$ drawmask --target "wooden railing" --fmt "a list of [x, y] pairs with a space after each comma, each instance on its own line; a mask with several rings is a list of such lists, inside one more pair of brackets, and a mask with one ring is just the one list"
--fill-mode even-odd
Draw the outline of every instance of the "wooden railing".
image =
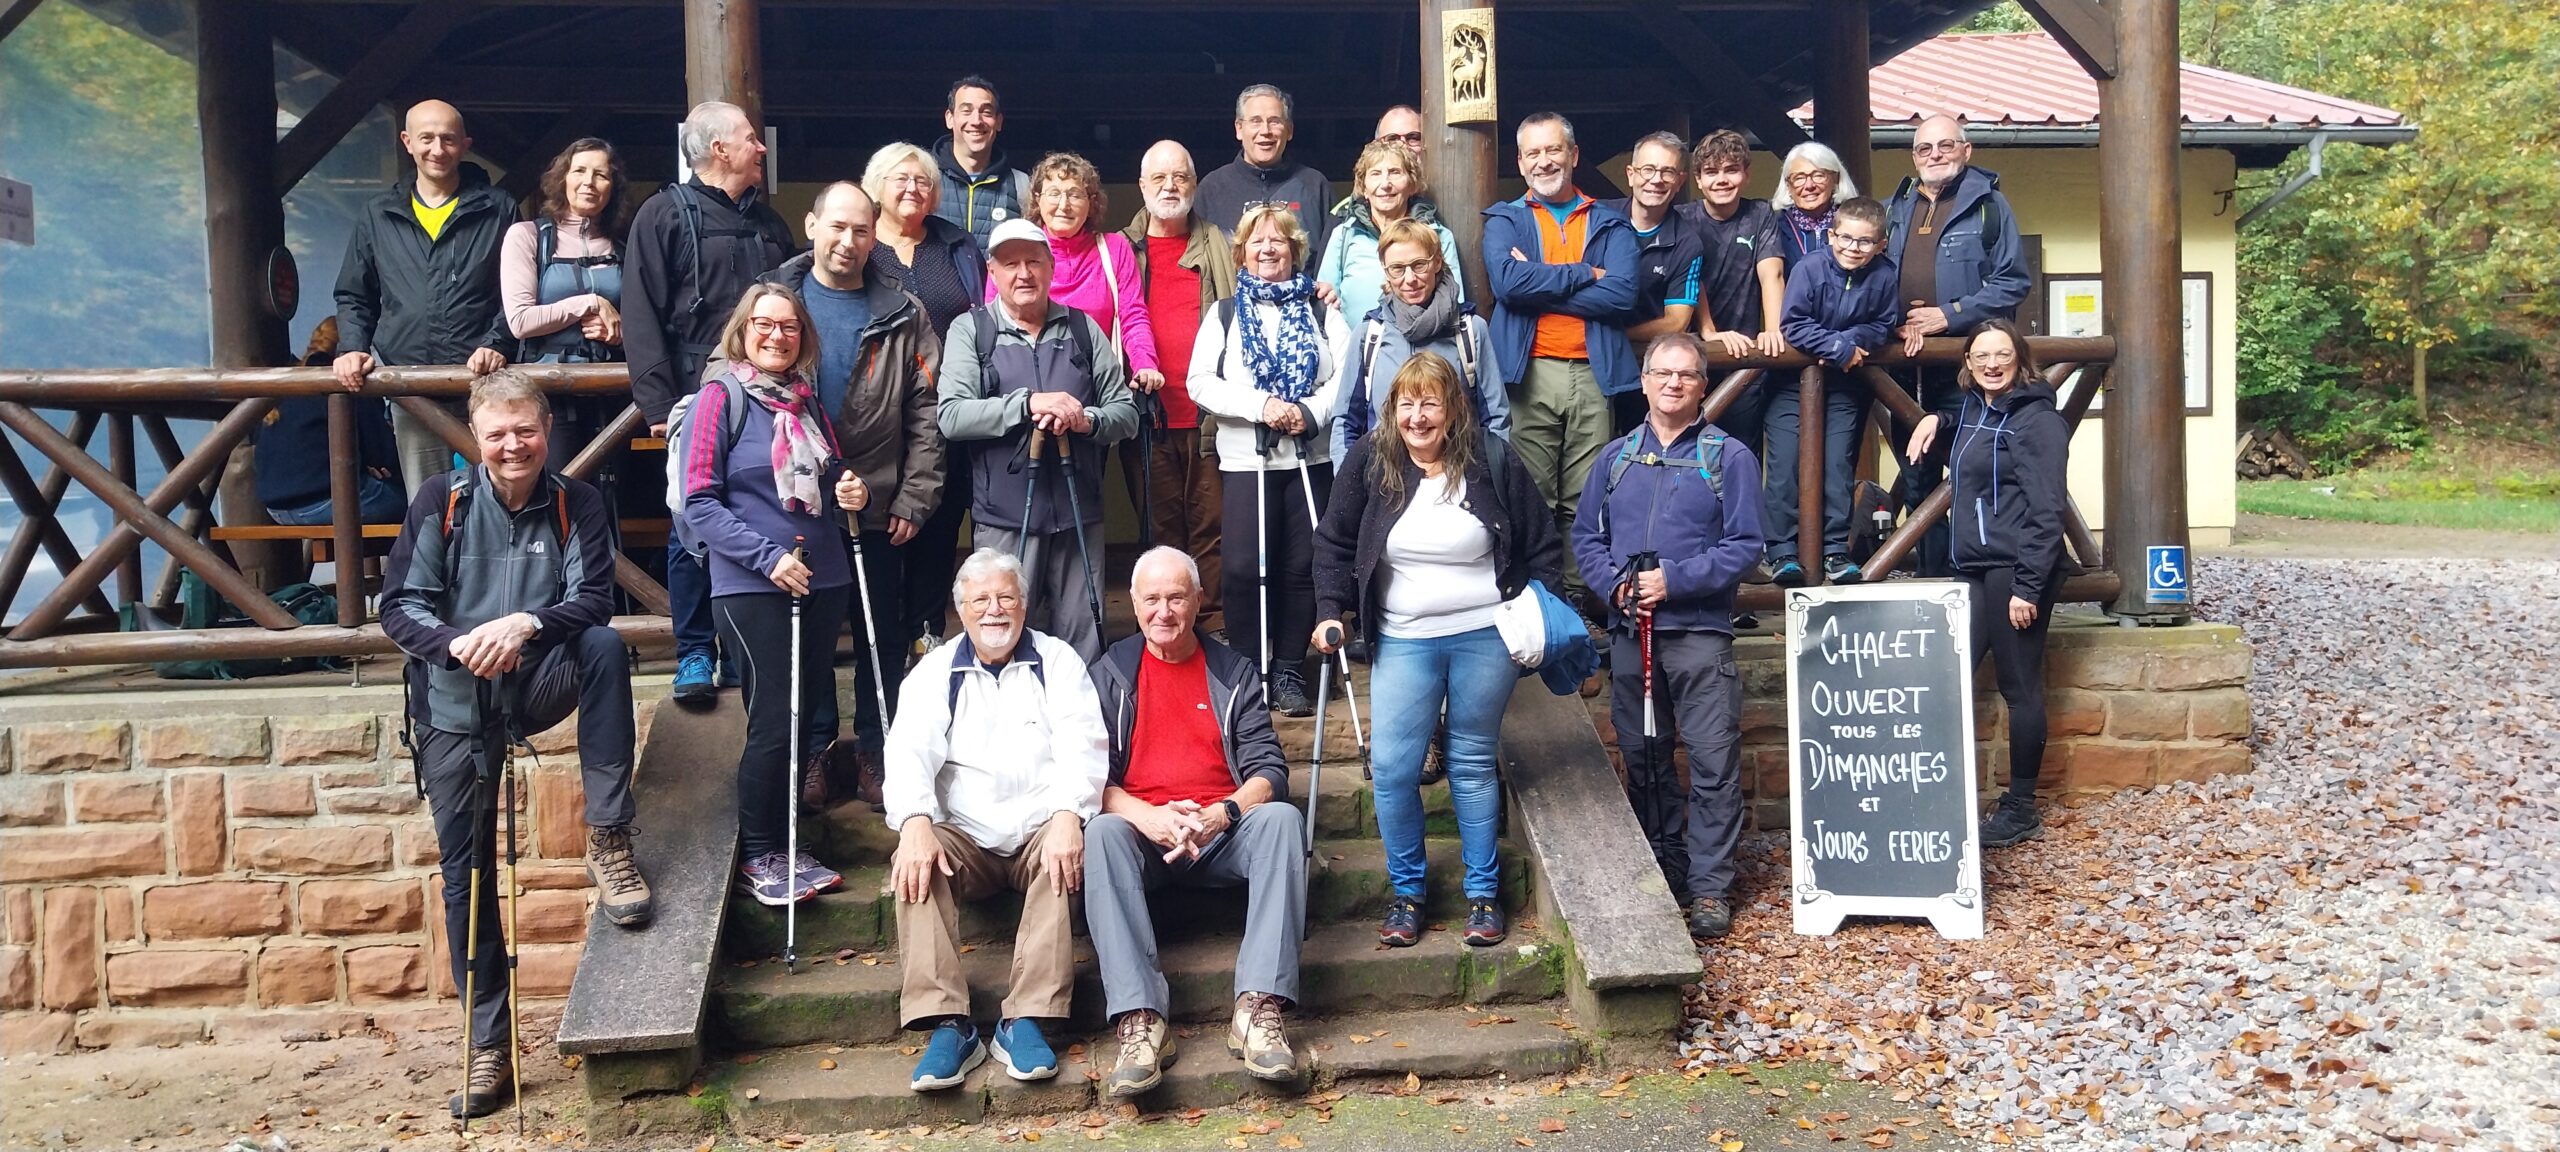
[[[397, 650], [365, 613], [355, 396], [386, 397], [473, 462], [478, 451], [464, 424], [438, 402], [466, 396], [471, 378], [464, 368], [378, 368], [358, 394], [342, 391], [326, 368], [0, 372], [0, 423], [51, 463], [39, 478], [8, 439], [0, 436], [0, 477], [21, 516], [0, 563], [0, 604], [16, 622], [0, 641], [0, 668], [119, 664], [167, 660], [388, 654]], [[283, 398], [327, 396], [338, 618], [333, 625], [303, 624], [284, 611], [238, 567], [217, 531], [215, 488], [233, 451]], [[1706, 402], [1710, 420], [1771, 373], [1794, 373], [1801, 400], [1800, 557], [1821, 558], [1822, 406], [1825, 373], [1806, 358], [1793, 354], [1718, 361], [1725, 373]], [[2112, 338], [2037, 338], [2029, 341], [2076, 429], [2116, 355]], [[192, 572], [260, 627], [118, 633], [117, 605], [139, 603], [164, 616], [176, 608], [181, 570]], [[625, 556], [616, 556], [616, 582], [647, 615], [620, 616], [614, 624], [635, 642], [656, 648], [669, 640], [665, 589]], [[1857, 371], [1886, 413], [1908, 422], [1922, 411], [1886, 370], [1911, 363], [1955, 364], [1961, 342], [1934, 338], [1916, 359], [1892, 350]], [[2079, 573], [2064, 581], [2062, 598], [2076, 602], [2113, 600], [2119, 587], [2076, 507], [2066, 507], [2066, 542]], [[527, 365], [520, 367], [551, 395], [627, 397], [627, 375], [620, 366]], [[1948, 511], [1952, 492], [1943, 485], [1881, 543], [1866, 568], [1889, 573]], [[110, 532], [83, 556], [56, 518], [73, 483], [91, 492], [117, 516]], [[589, 479], [644, 429], [640, 410], [627, 406], [578, 451], [565, 472]], [[31, 604], [19, 603], [39, 551], [64, 575], [58, 585]], [[137, 431], [167, 471], [147, 495], [137, 490]], [[182, 450], [167, 421], [172, 419], [212, 419], [213, 427], [193, 449]], [[1784, 590], [1746, 584], [1737, 600], [1746, 611], [1775, 611]], [[169, 555], [145, 597], [141, 545], [147, 539]], [[108, 460], [102, 464], [89, 450], [100, 426], [107, 430]], [[67, 433], [39, 412], [69, 412]], [[1808, 580], [1821, 582], [1820, 564], [1807, 563]]]

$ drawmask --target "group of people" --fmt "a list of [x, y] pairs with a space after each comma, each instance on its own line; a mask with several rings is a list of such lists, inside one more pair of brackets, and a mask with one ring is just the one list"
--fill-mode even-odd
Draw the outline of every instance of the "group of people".
[[[1951, 468], [1957, 499], [1941, 569], [1976, 585], [1976, 651], [1996, 651], [2011, 721], [2011, 788], [1984, 828], [1992, 846], [2032, 837], [2042, 740], [2041, 639], [2060, 581], [2064, 424], [2011, 316], [2027, 288], [2013, 214], [1949, 117], [1921, 125], [1913, 177], [1888, 204], [1859, 196], [1836, 154], [1810, 142], [1788, 153], [1776, 202], [1744, 200], [1751, 152], [1736, 132], [1639, 140], [1620, 201], [1585, 195], [1572, 124], [1546, 112], [1518, 124], [1519, 197], [1485, 209], [1480, 250], [1492, 299], [1466, 300], [1462, 241], [1429, 198], [1419, 114], [1390, 109], [1338, 204], [1325, 178], [1290, 157], [1290, 97], [1256, 84], [1236, 101], [1237, 159], [1205, 176], [1175, 140], [1144, 153], [1136, 215], [1113, 231], [1099, 172], [1072, 152], [1009, 168], [996, 86], [975, 76], [952, 85], [940, 142], [879, 148], [858, 180], [823, 187], [801, 223], [805, 251], [766, 197], [762, 137], [737, 106], [699, 104], [679, 132], [689, 178], [639, 198], [609, 142], [577, 140], [547, 168], [527, 218], [470, 163], [461, 113], [437, 100], [410, 108], [401, 137], [416, 172], [367, 208], [340, 277], [336, 375], [353, 390], [377, 364], [470, 364], [473, 468], [403, 410], [367, 455], [368, 518], [404, 517], [382, 599], [384, 628], [411, 658], [419, 770], [437, 818], [450, 938], [464, 939], [493, 813], [470, 792], [480, 734], [580, 719], [591, 871], [609, 921], [644, 925], [653, 898], [632, 857], [630, 658], [610, 629], [620, 506], [656, 485], [588, 484], [560, 470], [620, 405], [546, 395], [508, 362], [620, 362], [669, 463], [666, 581], [678, 653], [674, 700], [699, 707], [734, 677], [749, 716], [738, 769], [741, 893], [781, 907], [843, 882], [787, 835], [798, 801], [826, 798], [829, 757], [899, 835], [893, 864], [908, 1027], [927, 1032], [914, 1087], [953, 1086], [990, 1051], [1018, 1079], [1057, 1071], [1042, 1024], [1067, 1015], [1071, 895], [1081, 891], [1120, 1044], [1110, 1091], [1145, 1092], [1173, 1051], [1144, 892], [1170, 882], [1249, 889], [1229, 1046], [1256, 1076], [1295, 1077], [1282, 1016], [1294, 1003], [1306, 836], [1270, 717], [1311, 715], [1306, 667], [1350, 647], [1370, 664], [1375, 805], [1394, 892], [1378, 934], [1391, 947], [1419, 940], [1425, 763], [1447, 773], [1461, 837], [1468, 944], [1500, 943], [1495, 738], [1519, 669], [1494, 620], [1534, 582], [1581, 603], [1610, 636], [1614, 712], [1631, 804], [1695, 935], [1725, 933], [1740, 817], [1733, 594], [1746, 578], [1857, 580], [1846, 542], [1851, 456], [1867, 399], [1853, 371], [1892, 342], [1965, 336], [1965, 366], [1914, 382], [1933, 415], [1907, 434], [1912, 473]], [[1797, 389], [1754, 387], [1712, 424], [1703, 418], [1710, 359], [1797, 349], [1826, 364], [1824, 556], [1796, 555]], [[955, 904], [1002, 887], [1026, 892], [1004, 1013], [982, 1039], [957, 962]], [[1102, 563], [1105, 457], [1116, 452], [1150, 543], [1128, 580], [1140, 632], [1105, 647]], [[457, 987], [476, 976], [471, 1078], [457, 1115], [500, 1107], [510, 1066], [495, 958], [454, 953]], [[870, 686], [841, 745], [833, 653], [849, 628]], [[1633, 709], [1654, 694], [1689, 758], [1687, 777]], [[313, 515], [310, 491], [278, 492], [277, 511]]]

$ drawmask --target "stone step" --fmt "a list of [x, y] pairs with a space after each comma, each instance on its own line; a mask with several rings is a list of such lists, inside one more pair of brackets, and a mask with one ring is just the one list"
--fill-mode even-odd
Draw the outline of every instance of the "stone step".
[[[1499, 1010], [1440, 1009], [1327, 1018], [1291, 1016], [1288, 1029], [1303, 1072], [1297, 1084], [1273, 1084], [1250, 1078], [1224, 1047], [1224, 1022], [1203, 1025], [1174, 1040], [1174, 1055], [1159, 1086], [1135, 1102], [1148, 1113], [1222, 1106], [1256, 1095], [1283, 1100], [1362, 1080], [1467, 1079], [1506, 1074], [1515, 1080], [1562, 1074], [1582, 1065], [1588, 1054], [1580, 1032], [1563, 1026], [1562, 1004], [1553, 1001], [1502, 1006]], [[957, 1089], [918, 1095], [907, 1088], [915, 1058], [908, 1045], [804, 1046], [756, 1053], [751, 1064], [723, 1064], [710, 1074], [698, 1099], [720, 1109], [736, 1132], [757, 1136], [889, 1129], [1085, 1111], [1100, 1104], [1099, 1084], [1117, 1053], [1109, 1034], [1097, 1030], [1050, 1037], [1062, 1054], [1057, 1078], [1028, 1084], [1012, 1081], [991, 1057]]]
[[[876, 864], [845, 871], [845, 886], [799, 905], [797, 928], [800, 954], [810, 958], [844, 949], [895, 952], [895, 897], [887, 891], [888, 867]], [[1368, 920], [1382, 914], [1391, 895], [1383, 842], [1372, 840], [1319, 841], [1309, 872], [1306, 921], [1313, 925]], [[1150, 896], [1161, 939], [1241, 934], [1246, 909], [1238, 889], [1172, 888]], [[731, 894], [724, 951], [734, 959], [762, 959], [780, 955], [785, 933], [784, 911]], [[1464, 895], [1459, 843], [1452, 836], [1426, 839], [1426, 916], [1451, 920], [1463, 915]], [[1010, 940], [1019, 917], [1020, 896], [1009, 892], [964, 904], [960, 917], [961, 940], [972, 944]], [[1509, 844], [1498, 846], [1505, 906], [1515, 912], [1528, 904], [1528, 866]], [[1080, 906], [1076, 932], [1085, 934]]]
[[[1409, 948], [1385, 948], [1369, 923], [1319, 927], [1302, 946], [1300, 1008], [1308, 1014], [1341, 1015], [1460, 1005], [1545, 1000], [1563, 994], [1562, 949], [1531, 925], [1517, 923], [1505, 944], [1482, 949], [1466, 946], [1453, 921]], [[717, 980], [708, 1015], [723, 1047], [739, 1052], [804, 1044], [891, 1044], [901, 1040], [899, 997], [903, 969], [893, 956], [876, 955], [877, 964], [835, 963], [832, 955], [789, 974], [777, 962], [724, 968]], [[1170, 1016], [1178, 1020], [1223, 1020], [1232, 1007], [1236, 938], [1224, 936], [1171, 943], [1160, 948], [1159, 960], [1171, 993]], [[987, 944], [963, 955], [977, 1018], [995, 1020], [1011, 961], [1010, 944]], [[1078, 942], [1071, 1029], [1101, 1029], [1105, 999], [1089, 943]]]

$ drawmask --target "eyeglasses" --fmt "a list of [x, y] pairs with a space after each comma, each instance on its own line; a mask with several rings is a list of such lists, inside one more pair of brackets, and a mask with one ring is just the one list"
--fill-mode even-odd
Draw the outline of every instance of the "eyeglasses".
[[1187, 187], [1194, 183], [1194, 179], [1189, 173], [1177, 172], [1169, 172], [1143, 177], [1140, 182], [1144, 188], [1172, 188]]
[[1021, 595], [1014, 593], [1003, 593], [992, 595], [982, 594], [970, 597], [964, 601], [962, 606], [972, 614], [984, 614], [991, 606], [1006, 611], [1016, 610], [1021, 606], [1023, 599]]
[[2015, 350], [2000, 350], [1996, 351], [1969, 353], [1966, 358], [1969, 363], [1979, 366], [1992, 367], [2013, 364], [2019, 359]]
[[1955, 154], [1964, 146], [1964, 142], [1959, 140], [1942, 140], [1934, 142], [1915, 141], [1910, 148], [1914, 154], [1924, 156], [1938, 154]]
[[1852, 251], [1864, 251], [1876, 248], [1882, 242], [1880, 238], [1870, 237], [1852, 237], [1833, 231], [1830, 235], [1831, 243], [1841, 248]]
[[1704, 377], [1701, 372], [1694, 370], [1674, 370], [1646, 368], [1643, 373], [1644, 378], [1650, 382], [1661, 383], [1679, 382], [1693, 384], [1702, 382]]
[[908, 172], [889, 176], [884, 183], [889, 187], [904, 189], [922, 189], [933, 186], [936, 182], [936, 177], [916, 173]]
[[765, 336], [782, 335], [797, 337], [801, 335], [803, 326], [798, 320], [781, 320], [763, 317], [753, 317], [749, 319], [749, 326], [756, 334]]
[[1685, 175], [1680, 168], [1652, 165], [1645, 166], [1631, 166], [1629, 170], [1631, 176], [1639, 182], [1677, 181]]
[[1414, 261], [1383, 265], [1384, 276], [1391, 280], [1401, 280], [1409, 277], [1436, 272], [1438, 268], [1438, 262], [1430, 260]]
[[1831, 183], [1837, 179], [1837, 174], [1827, 169], [1811, 169], [1792, 173], [1786, 177], [1786, 182], [1791, 185], [1804, 184]]
[[1042, 189], [1035, 198], [1041, 202], [1081, 203], [1089, 201], [1088, 193], [1079, 187], [1053, 185]]
[[1284, 117], [1249, 117], [1239, 121], [1249, 132], [1275, 131], [1289, 127], [1290, 121]]
[[1376, 138], [1376, 142], [1394, 142], [1401, 143], [1410, 148], [1418, 150], [1423, 144], [1425, 138], [1423, 133], [1419, 131], [1398, 134], [1394, 133], [1382, 135]]

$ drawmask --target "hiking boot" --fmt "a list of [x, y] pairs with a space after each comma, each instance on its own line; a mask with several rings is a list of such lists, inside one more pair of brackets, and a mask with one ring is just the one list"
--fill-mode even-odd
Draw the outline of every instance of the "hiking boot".
[[876, 736], [868, 739], [856, 738], [852, 754], [854, 785], [854, 798], [878, 810], [883, 808], [884, 802], [883, 794], [885, 773], [881, 750], [883, 738]]
[[826, 776], [826, 752], [822, 750], [804, 769], [801, 776], [800, 803], [802, 812], [824, 812], [828, 808], [831, 792]]
[[448, 1112], [458, 1119], [468, 1120], [487, 1116], [500, 1110], [512, 1097], [511, 1050], [504, 1045], [473, 1048], [468, 1061], [465, 1091], [449, 1097]]
[[1035, 1021], [1028, 1018], [1015, 1018], [999, 1022], [993, 1036], [993, 1054], [1011, 1079], [1024, 1082], [1050, 1079], [1057, 1075], [1059, 1063], [1056, 1055]]
[[781, 907], [790, 904], [794, 897], [794, 871], [790, 858], [779, 852], [769, 852], [741, 864], [735, 884], [737, 891], [766, 906]]
[[987, 1053], [972, 1023], [964, 1017], [948, 1017], [939, 1022], [912, 1072], [910, 1087], [912, 1091], [920, 1092], [946, 1089], [960, 1085], [969, 1072], [985, 1060]]
[[1720, 938], [1729, 934], [1731, 926], [1731, 908], [1723, 898], [1699, 897], [1689, 902], [1686, 907], [1686, 921], [1689, 934], [1694, 938], [1705, 939]]
[[1833, 584], [1854, 584], [1863, 581], [1862, 567], [1844, 554], [1832, 554], [1824, 558], [1824, 571], [1826, 581]]
[[1800, 587], [1806, 583], [1806, 574], [1802, 565], [1792, 557], [1777, 560], [1771, 572], [1771, 582], [1781, 587]]
[[1297, 1079], [1294, 1055], [1288, 1043], [1283, 1018], [1281, 997], [1267, 993], [1247, 992], [1237, 999], [1227, 1039], [1228, 1051], [1243, 1062], [1247, 1073], [1261, 1080], [1287, 1082]]
[[1283, 668], [1271, 672], [1269, 688], [1269, 709], [1290, 717], [1305, 717], [1313, 715], [1313, 705], [1308, 696], [1303, 676], [1294, 668]]
[[672, 687], [672, 696], [681, 705], [692, 707], [707, 706], [716, 699], [715, 666], [713, 656], [705, 651], [682, 655]]
[[1490, 947], [1502, 943], [1507, 936], [1507, 924], [1505, 915], [1498, 901], [1491, 897], [1470, 897], [1467, 902], [1468, 910], [1464, 932], [1464, 943], [1474, 947]]
[[1152, 1010], [1138, 1009], [1123, 1014], [1115, 1025], [1118, 1053], [1105, 1089], [1106, 1096], [1116, 1099], [1132, 1098], [1151, 1090], [1161, 1082], [1164, 1065], [1171, 1062], [1174, 1052], [1174, 1041], [1164, 1017]]
[[638, 868], [631, 848], [632, 830], [627, 826], [592, 829], [588, 839], [586, 865], [590, 881], [600, 891], [599, 908], [608, 920], [621, 927], [638, 927], [647, 923], [653, 911], [653, 894]]
[[1396, 894], [1390, 901], [1381, 923], [1379, 938], [1382, 944], [1393, 947], [1410, 947], [1418, 942], [1420, 931], [1420, 907], [1418, 898]]
[[2024, 797], [2012, 794], [2003, 796], [1989, 817], [1983, 821], [1979, 831], [1982, 846], [1989, 848], [2007, 847], [2042, 837], [2043, 823], [2031, 795]]
[[843, 877], [835, 871], [824, 866], [809, 851], [801, 850], [793, 860], [792, 871], [793, 899], [804, 900], [841, 886]]

